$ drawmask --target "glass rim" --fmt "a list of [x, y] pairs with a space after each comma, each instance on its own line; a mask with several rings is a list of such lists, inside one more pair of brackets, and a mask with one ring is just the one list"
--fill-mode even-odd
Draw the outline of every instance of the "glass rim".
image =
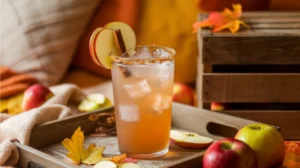
[[136, 49], [139, 48], [146, 47], [150, 49], [156, 49], [161, 48], [168, 52], [171, 55], [167, 57], [162, 57], [147, 59], [142, 59], [134, 58], [130, 56], [123, 56], [127, 54], [130, 55], [132, 54], [128, 53], [134, 50], [129, 50], [124, 53], [120, 56], [110, 56], [113, 62], [115, 63], [127, 65], [142, 65], [157, 64], [170, 61], [174, 61], [174, 58], [176, 54], [176, 51], [172, 48], [164, 46], [154, 45], [138, 45], [137, 44]]

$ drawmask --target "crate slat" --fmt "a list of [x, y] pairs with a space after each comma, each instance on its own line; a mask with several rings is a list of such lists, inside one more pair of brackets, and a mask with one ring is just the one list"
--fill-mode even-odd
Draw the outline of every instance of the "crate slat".
[[257, 11], [253, 12], [243, 12], [242, 17], [242, 19], [247, 18], [263, 18], [261, 17], [266, 18], [291, 18], [293, 17], [300, 18], [300, 12], [282, 12], [272, 11], [268, 11], [260, 12]]
[[300, 110], [298, 111], [287, 111], [289, 110], [284, 111], [280, 111], [256, 110], [246, 110], [248, 111], [242, 110], [227, 110], [220, 113], [232, 115], [234, 116], [252, 120], [268, 124], [270, 124], [278, 126], [281, 128], [281, 131], [286, 139], [291, 139], [289, 140], [296, 139], [300, 139]]
[[214, 36], [210, 37], [203, 37], [202, 52], [202, 60], [203, 64], [300, 64], [300, 36], [297, 37], [293, 36], [288, 36], [284, 37], [280, 36], [260, 37], [221, 37]]
[[[280, 23], [274, 22], [276, 23], [251, 23], [250, 25], [252, 29], [300, 29], [300, 22], [298, 23]], [[243, 26], [242, 28], [244, 28]]]
[[238, 74], [230, 73], [226, 73], [222, 74], [218, 73], [206, 73], [203, 75], [202, 92], [202, 101], [206, 102], [210, 102], [214, 101], [219, 102], [229, 102], [233, 103], [238, 102], [244, 102], [253, 103], [266, 102], [285, 103], [300, 102], [300, 73], [275, 73], [271, 74], [265, 73], [242, 73]]

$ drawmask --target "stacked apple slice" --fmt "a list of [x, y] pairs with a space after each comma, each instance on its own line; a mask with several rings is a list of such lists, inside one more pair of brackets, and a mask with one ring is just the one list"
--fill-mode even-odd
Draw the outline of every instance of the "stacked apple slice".
[[[108, 69], [111, 69], [112, 65], [112, 61], [110, 56], [119, 56], [123, 54], [125, 52], [129, 50], [135, 50], [136, 44], [136, 37], [134, 32], [130, 26], [124, 23], [120, 22], [113, 22], [109, 23], [103, 27], [98, 28], [92, 33], [89, 44], [89, 48], [90, 54], [94, 62], [98, 65]], [[122, 48], [122, 45], [126, 45], [124, 46]], [[125, 51], [121, 51], [124, 50], [125, 48]]]

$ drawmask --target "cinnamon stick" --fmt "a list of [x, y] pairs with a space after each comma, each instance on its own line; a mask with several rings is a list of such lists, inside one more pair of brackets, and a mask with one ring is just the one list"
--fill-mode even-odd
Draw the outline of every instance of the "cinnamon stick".
[[[127, 51], [126, 48], [124, 40], [120, 29], [116, 30], [113, 31], [113, 32], [116, 43], [119, 51], [119, 55], [121, 55], [121, 56]], [[119, 67], [119, 68], [122, 73], [124, 77], [130, 77], [131, 75], [131, 73], [127, 68], [123, 67]]]
[[124, 40], [120, 29], [116, 30], [114, 30], [113, 35], [114, 33], [114, 37], [120, 53], [120, 55], [124, 54], [126, 52], [126, 48]]

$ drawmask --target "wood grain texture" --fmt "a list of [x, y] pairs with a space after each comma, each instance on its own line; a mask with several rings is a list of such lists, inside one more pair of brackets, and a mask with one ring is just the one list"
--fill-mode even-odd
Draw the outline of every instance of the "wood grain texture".
[[278, 111], [258, 110], [246, 110], [248, 111], [240, 110], [231, 110], [227, 111], [227, 110], [223, 112], [220, 113], [227, 114], [239, 117], [256, 121], [268, 124], [279, 126], [281, 131], [286, 139], [293, 140], [297, 139], [298, 141], [300, 138], [300, 111]]
[[[49, 122], [34, 128], [30, 137], [29, 146], [36, 148], [38, 148], [59, 142], [61, 142], [64, 138], [69, 137], [73, 134], [76, 129], [80, 126], [82, 130], [86, 134], [94, 133], [96, 128], [97, 124], [96, 122], [91, 121], [88, 119], [90, 115], [102, 112], [110, 112], [114, 109], [111, 107], [107, 107], [109, 108], [105, 108], [98, 111], [88, 113], [84, 113], [69, 117], [65, 118], [61, 120]], [[41, 139], [42, 136], [42, 141]]]
[[208, 102], [216, 101], [217, 102], [229, 102], [233, 103], [238, 102], [246, 102], [250, 103], [261, 102], [288, 103], [296, 102], [300, 102], [300, 74], [298, 73], [293, 74], [293, 73], [282, 74], [278, 73], [268, 74], [267, 73], [233, 74], [207, 73], [203, 75], [203, 84], [202, 100]]
[[[200, 52], [202, 55], [202, 62], [205, 64], [300, 64], [300, 12], [244, 12], [242, 18], [242, 20], [246, 22], [252, 29], [247, 29], [242, 26], [240, 31], [234, 34], [226, 30], [217, 33], [213, 33], [208, 29], [199, 30], [198, 35], [199, 46]], [[207, 14], [200, 14], [197, 20], [203, 20], [203, 18], [207, 17]]]
[[[33, 130], [33, 134], [37, 134], [30, 139], [35, 142], [43, 140], [47, 143], [34, 143], [33, 145], [40, 146], [39, 151], [31, 147], [22, 145], [18, 145], [18, 147], [22, 153], [21, 158], [23, 167], [26, 167], [29, 161], [37, 163], [43, 166], [52, 167], [67, 167], [71, 166], [66, 161], [66, 155], [67, 151], [62, 147], [61, 140], [67, 137], [70, 137], [74, 130], [70, 128], [76, 128], [80, 125], [85, 125], [84, 131], [88, 131], [88, 127], [95, 125], [81, 118], [88, 116], [86, 114], [81, 116], [75, 116], [64, 120], [60, 120], [45, 124]], [[172, 126], [176, 129], [194, 131], [202, 135], [217, 139], [222, 138], [222, 135], [215, 135], [210, 133], [207, 129], [208, 125], [213, 122], [224, 126], [228, 126], [232, 127], [236, 130], [250, 123], [255, 123], [254, 121], [238, 118], [233, 116], [216, 113], [210, 111], [204, 110], [190, 106], [183, 105], [178, 103], [173, 103]], [[175, 168], [184, 167], [197, 168], [201, 167], [203, 154], [205, 149], [194, 150], [184, 149], [170, 143], [170, 150], [167, 155], [159, 158], [147, 160], [139, 160], [139, 164], [142, 168], [161, 167], [166, 167]], [[85, 145], [92, 143], [94, 143], [98, 146], [105, 146], [106, 148], [104, 152], [106, 158], [115, 155], [119, 155], [117, 141], [117, 137], [98, 137], [86, 136]], [[73, 167], [89, 168], [93, 166], [81, 165], [79, 166], [71, 165]], [[57, 136], [60, 138], [52, 138], [46, 134], [50, 134], [53, 136]], [[40, 132], [43, 127], [44, 133]], [[36, 133], [37, 129], [39, 133]], [[49, 137], [52, 140], [48, 140]], [[55, 143], [48, 144], [52, 142]]]
[[[203, 37], [203, 45], [202, 62], [205, 64], [300, 64], [300, 36], [297, 37], [293, 36], [272, 36], [268, 37], [209, 37]], [[300, 28], [299, 31], [300, 34]]]
[[[200, 149], [196, 150], [186, 149], [181, 148], [171, 143], [170, 146], [169, 150], [171, 150], [165, 156], [154, 159], [147, 160], [139, 159], [138, 165], [142, 168], [161, 167], [172, 167], [177, 164], [182, 163], [186, 166], [196, 165], [198, 168], [201, 163], [202, 163], [200, 158], [203, 156], [203, 151], [206, 149]], [[95, 137], [87, 136], [84, 143], [87, 146], [92, 143], [96, 144], [96, 146], [105, 146], [104, 157], [110, 157], [118, 155], [120, 155], [118, 148], [117, 137]], [[66, 158], [67, 150], [60, 144], [62, 143], [57, 143], [52, 145], [51, 145], [41, 149], [40, 150], [45, 153], [50, 154], [55, 158], [59, 159], [60, 160], [68, 160], [67, 156]], [[84, 165], [80, 165], [81, 168], [92, 168], [93, 166]], [[199, 160], [191, 162], [189, 161], [196, 157]]]
[[[64, 162], [61, 160], [51, 156], [51, 155], [45, 153], [30, 147], [19, 143], [17, 142], [15, 142], [15, 143], [19, 150], [20, 154], [20, 159], [18, 165], [19, 168], [53, 168], [51, 167], [60, 168], [74, 168], [79, 167], [74, 165], [74, 166]], [[32, 164], [36, 165], [34, 166], [28, 166]]]
[[222, 126], [230, 127], [236, 130], [236, 131], [248, 124], [252, 123], [256, 123], [256, 121], [235, 117], [228, 115], [213, 112], [208, 110], [196, 108], [194, 107], [176, 103], [173, 103], [172, 120], [172, 126], [182, 129], [197, 132], [198, 134], [214, 138], [215, 139], [219, 139], [224, 137], [228, 137], [227, 132], [220, 132], [225, 134], [217, 135], [210, 133], [213, 132], [217, 132], [217, 130], [208, 130], [210, 123], [214, 123], [218, 124]]

